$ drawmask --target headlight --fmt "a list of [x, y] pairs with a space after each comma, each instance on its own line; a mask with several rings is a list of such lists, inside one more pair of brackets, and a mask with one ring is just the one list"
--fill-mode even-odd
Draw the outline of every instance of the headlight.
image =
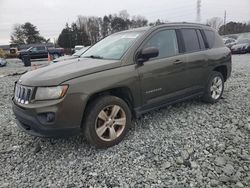
[[65, 85], [64, 86], [48, 87], [38, 87], [36, 91], [35, 100], [43, 100], [58, 99], [64, 97], [67, 91], [68, 87], [69, 86]]

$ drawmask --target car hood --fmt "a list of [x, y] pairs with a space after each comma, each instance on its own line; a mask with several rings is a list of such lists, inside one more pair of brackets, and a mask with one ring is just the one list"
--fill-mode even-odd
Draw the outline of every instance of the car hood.
[[232, 46], [233, 49], [241, 48], [245, 46], [246, 46], [250, 45], [248, 43], [244, 43], [242, 44], [237, 44]]
[[58, 85], [68, 80], [101, 71], [118, 67], [121, 65], [120, 61], [116, 60], [104, 60], [96, 59], [84, 58], [80, 58], [82, 59], [78, 59], [70, 60], [59, 63], [52, 64], [48, 66], [41, 68], [28, 72], [22, 76], [19, 80], [20, 81], [22, 85], [31, 86], [49, 86]]
[[58, 62], [74, 59], [77, 59], [79, 57], [77, 56], [61, 56], [61, 57], [55, 59], [51, 62], [57, 63]]

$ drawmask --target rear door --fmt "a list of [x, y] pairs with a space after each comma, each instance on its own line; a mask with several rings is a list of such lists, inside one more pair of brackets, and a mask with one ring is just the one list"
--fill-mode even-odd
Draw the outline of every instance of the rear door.
[[195, 93], [203, 90], [203, 88], [207, 79], [207, 73], [208, 59], [206, 55], [206, 49], [201, 30], [193, 28], [182, 28], [181, 31], [183, 42], [184, 48], [184, 52], [187, 56], [187, 79], [186, 77], [187, 86], [190, 90], [191, 91]]
[[150, 59], [137, 69], [139, 74], [140, 79], [143, 102], [143, 104], [146, 104], [148, 108], [152, 107], [155, 105], [159, 105], [163, 104], [176, 97], [182, 93], [182, 92], [187, 86], [185, 81], [186, 77], [185, 70], [186, 72], [186, 59], [185, 55], [181, 54], [178, 47], [178, 40], [175, 29], [161, 29], [163, 30], [158, 30], [153, 33], [145, 40], [140, 49], [148, 47], [155, 47], [159, 49], [159, 55], [155, 58]]

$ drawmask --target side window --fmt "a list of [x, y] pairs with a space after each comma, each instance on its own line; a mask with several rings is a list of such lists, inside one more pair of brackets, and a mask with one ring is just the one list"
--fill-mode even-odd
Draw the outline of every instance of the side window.
[[197, 34], [196, 35], [196, 30], [192, 29], [181, 29], [181, 31], [185, 47], [185, 51], [188, 52], [193, 52], [198, 51], [200, 50], [200, 46]]
[[37, 47], [38, 52], [39, 51], [41, 51], [45, 50], [45, 47], [41, 46], [39, 47]]
[[199, 30], [195, 30], [197, 31], [198, 39], [199, 39], [200, 49], [204, 50], [205, 49], [205, 45], [204, 40], [201, 34], [201, 31]]
[[215, 33], [212, 31], [208, 30], [204, 30], [205, 35], [209, 46], [209, 48], [213, 48], [215, 40]]
[[37, 47], [33, 47], [31, 50], [31, 51], [36, 52], [37, 51]]
[[155, 47], [159, 49], [159, 55], [155, 58], [153, 59], [164, 58], [176, 55], [179, 53], [177, 39], [176, 35], [175, 30], [163, 30], [165, 31], [160, 31], [153, 35], [144, 46], [144, 48], [147, 47]]

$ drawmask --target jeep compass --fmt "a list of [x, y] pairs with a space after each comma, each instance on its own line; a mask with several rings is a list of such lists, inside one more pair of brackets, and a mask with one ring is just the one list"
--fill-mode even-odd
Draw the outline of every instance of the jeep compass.
[[205, 25], [188, 23], [169, 23], [160, 26], [146, 27], [115, 33], [105, 38], [91, 47], [79, 58], [52, 65], [25, 73], [16, 83], [13, 100], [13, 110], [16, 117], [18, 126], [26, 132], [36, 136], [51, 137], [75, 135], [82, 132], [90, 144], [100, 148], [109, 147], [119, 143], [125, 136], [131, 125], [131, 119], [149, 111], [194, 97], [201, 97], [205, 102], [215, 103], [221, 98], [224, 88], [224, 83], [229, 77], [231, 73], [231, 53], [215, 30]]

